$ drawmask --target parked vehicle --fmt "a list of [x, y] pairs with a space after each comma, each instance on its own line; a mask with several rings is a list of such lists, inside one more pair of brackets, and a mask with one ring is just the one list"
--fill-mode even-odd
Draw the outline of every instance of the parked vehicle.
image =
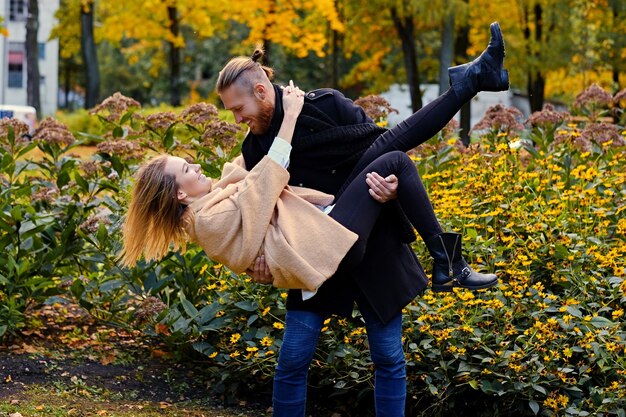
[[36, 110], [33, 106], [10, 105], [0, 105], [0, 119], [5, 118], [15, 118], [24, 122], [29, 126], [29, 134], [33, 134], [35, 130], [37, 123], [37, 119]]

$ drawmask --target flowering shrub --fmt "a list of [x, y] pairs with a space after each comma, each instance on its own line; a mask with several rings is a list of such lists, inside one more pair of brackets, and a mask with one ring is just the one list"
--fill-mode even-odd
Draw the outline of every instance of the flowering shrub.
[[[445, 229], [463, 234], [466, 259], [478, 270], [498, 271], [500, 286], [477, 292], [459, 290], [446, 294], [427, 293], [405, 308], [404, 332], [408, 385], [407, 415], [544, 416], [623, 416], [626, 405], [626, 327], [624, 322], [626, 251], [626, 156], [624, 127], [602, 117], [619, 109], [617, 96], [611, 101], [595, 88], [579, 96], [575, 117], [548, 106], [525, 121], [517, 111], [500, 106], [492, 109], [475, 129], [476, 142], [466, 148], [460, 143], [454, 123], [437, 138], [411, 153]], [[92, 111], [105, 127], [103, 135], [87, 137], [97, 143], [98, 153], [88, 161], [70, 155], [80, 142], [54, 120], [43, 122], [32, 143], [20, 137], [23, 127], [5, 120], [0, 123], [2, 201], [0, 238], [6, 249], [0, 253], [0, 335], [7, 337], [28, 325], [26, 310], [70, 294], [95, 317], [140, 329], [171, 344], [179, 358], [199, 357], [213, 374], [212, 388], [231, 399], [244, 392], [266, 392], [270, 386], [284, 325], [285, 292], [256, 284], [207, 259], [196, 247], [183, 254], [171, 254], [159, 262], [143, 262], [133, 269], [118, 268], [119, 230], [132, 177], [139, 163], [157, 151], [197, 158], [210, 175], [219, 175], [222, 164], [239, 153], [239, 128], [221, 120], [215, 107], [199, 103], [178, 113], [168, 111], [144, 116], [138, 103], [116, 95]], [[372, 391], [373, 371], [361, 318], [357, 313], [352, 319], [328, 318], [309, 377], [312, 384], [325, 393], [331, 391], [343, 413], [366, 415], [368, 407], [359, 407]], [[420, 240], [413, 247], [428, 271], [432, 261]], [[44, 155], [40, 159], [29, 156], [34, 146]], [[370, 98], [374, 110], [384, 105]]]

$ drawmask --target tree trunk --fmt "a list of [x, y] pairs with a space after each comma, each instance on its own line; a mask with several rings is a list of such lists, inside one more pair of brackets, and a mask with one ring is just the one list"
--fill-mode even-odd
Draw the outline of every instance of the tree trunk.
[[[170, 76], [170, 104], [173, 106], [181, 106], [181, 63], [180, 56], [181, 52], [179, 47], [173, 42], [169, 42], [169, 54]], [[176, 7], [168, 6], [167, 10], [171, 33], [173, 38], [177, 38], [179, 35], [179, 24]]]
[[69, 102], [69, 98], [71, 85], [71, 68], [69, 63], [71, 59], [67, 59], [64, 66], [64, 86], [65, 104], [65, 108], [71, 110]]
[[[460, 137], [465, 146], [468, 146], [470, 141], [469, 132], [471, 128], [471, 100], [462, 106], [460, 113]], [[465, 25], [460, 30], [455, 41], [455, 50], [459, 52], [458, 57], [460, 63], [466, 63], [469, 59], [467, 52], [469, 45], [469, 26]]]
[[412, 110], [414, 113], [422, 107], [422, 98], [420, 88], [419, 72], [418, 69], [416, 45], [414, 33], [414, 24], [411, 16], [402, 18], [398, 16], [397, 10], [393, 6], [391, 13], [394, 24], [401, 40], [405, 67], [411, 100]]
[[[527, 77], [528, 79], [527, 85], [530, 107], [531, 112], [542, 111], [545, 95], [545, 80], [540, 68], [529, 68]], [[542, 5], [536, 4], [533, 9], [534, 13], [534, 25], [535, 29], [534, 38], [534, 42], [539, 43], [542, 41], [543, 24], [542, 15]], [[526, 22], [526, 26], [524, 30], [524, 35], [527, 45], [530, 45], [531, 37], [531, 31], [528, 25], [529, 20], [527, 17]], [[540, 57], [535, 54], [534, 59], [535, 62], [541, 62]], [[531, 53], [532, 52], [528, 51], [530, 57]]]
[[27, 104], [34, 107], [37, 113], [37, 117], [41, 118], [40, 82], [39, 61], [38, 29], [39, 25], [39, 13], [38, 0], [28, 0], [28, 15], [26, 25], [26, 48], [27, 70]]
[[452, 66], [454, 55], [454, 35], [455, 17], [454, 10], [451, 10], [444, 18], [442, 31], [440, 55], [439, 86], [439, 95], [443, 94], [450, 86], [449, 81], [448, 68]]
[[339, 63], [338, 59], [339, 55], [339, 35], [337, 31], [331, 30], [331, 77], [331, 87], [334, 89], [338, 89], [339, 79]]
[[537, 71], [533, 74], [529, 75], [528, 86], [529, 96], [530, 110], [532, 114], [532, 112], [541, 111], [543, 108], [545, 87], [545, 80], [542, 75], [540, 71]]
[[99, 99], [100, 77], [97, 54], [94, 35], [94, 4], [93, 0], [88, 0], [86, 7], [81, 6], [81, 45], [82, 55], [85, 67], [86, 79], [86, 92], [84, 106], [87, 109], [94, 107], [97, 103]]

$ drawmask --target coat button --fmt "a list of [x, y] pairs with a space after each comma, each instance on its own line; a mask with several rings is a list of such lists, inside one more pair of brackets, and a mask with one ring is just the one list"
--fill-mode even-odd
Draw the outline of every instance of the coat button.
[[315, 93], [313, 92], [311, 92], [307, 95], [310, 97], [315, 97]]
[[336, 170], [334, 169], [330, 172], [333, 174], [337, 173], [336, 172]]
[[303, 187], [303, 183], [299, 183], [299, 186], [302, 187]]

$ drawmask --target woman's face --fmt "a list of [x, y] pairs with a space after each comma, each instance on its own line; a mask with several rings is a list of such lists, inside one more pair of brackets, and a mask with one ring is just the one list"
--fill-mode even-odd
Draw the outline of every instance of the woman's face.
[[199, 164], [190, 164], [183, 158], [173, 156], [169, 156], [166, 163], [165, 168], [165, 173], [175, 176], [176, 182], [178, 186], [178, 190], [177, 194], [178, 200], [182, 203], [188, 204], [205, 195], [212, 189], [212, 181], [203, 174]]

